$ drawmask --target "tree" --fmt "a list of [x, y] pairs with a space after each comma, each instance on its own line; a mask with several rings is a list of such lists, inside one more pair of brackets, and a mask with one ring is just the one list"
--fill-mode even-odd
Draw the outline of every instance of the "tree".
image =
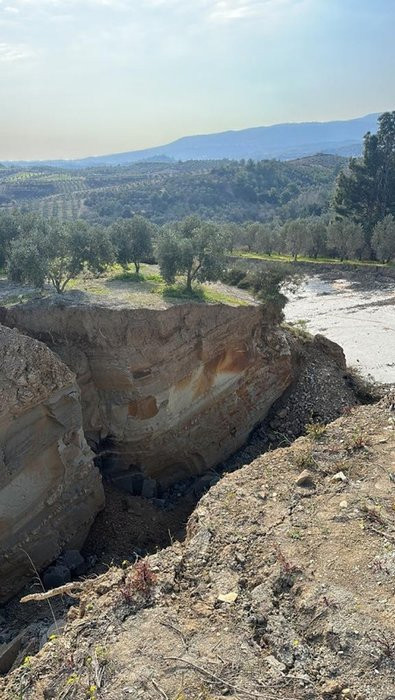
[[339, 174], [334, 199], [335, 210], [339, 216], [352, 218], [362, 225], [366, 234], [366, 242], [369, 243], [375, 224], [389, 214], [395, 215], [395, 111], [383, 113], [379, 118], [377, 134], [366, 133], [364, 140], [364, 150], [362, 159], [352, 158], [349, 164], [348, 170]]
[[336, 219], [329, 224], [328, 233], [328, 247], [339, 257], [341, 262], [347, 257], [351, 259], [356, 257], [361, 260], [366, 243], [364, 233], [362, 226], [349, 219]]
[[249, 252], [255, 247], [256, 241], [257, 229], [259, 224], [255, 222], [247, 222], [244, 227], [243, 237], [242, 237], [244, 245], [248, 246], [247, 247]]
[[136, 215], [131, 219], [125, 219], [115, 222], [112, 227], [112, 238], [116, 251], [116, 257], [118, 262], [126, 269], [132, 261], [135, 267], [136, 274], [138, 274], [140, 269], [140, 265], [143, 260], [152, 256], [152, 242], [153, 228], [149, 221], [142, 216]]
[[202, 222], [198, 217], [188, 217], [178, 224], [163, 229], [158, 236], [157, 249], [157, 256], [162, 276], [168, 284], [174, 283], [177, 274], [186, 276], [186, 287], [189, 293], [192, 289], [192, 283], [197, 280], [201, 281], [218, 279], [223, 265], [225, 244], [223, 233], [219, 227], [211, 223]]
[[303, 249], [306, 239], [306, 223], [301, 219], [297, 219], [293, 220], [287, 221], [284, 227], [286, 234], [286, 245], [287, 251], [291, 254], [294, 261], [296, 261], [298, 255]]
[[376, 224], [373, 232], [372, 241], [372, 247], [375, 253], [376, 257], [384, 263], [387, 263], [395, 257], [395, 220], [393, 216], [389, 214]]
[[231, 254], [236, 244], [240, 238], [240, 227], [236, 224], [232, 222], [229, 222], [222, 225], [222, 232], [226, 248]]
[[326, 249], [327, 235], [327, 227], [325, 221], [319, 217], [314, 217], [307, 221], [306, 235], [303, 248], [303, 252], [308, 256], [317, 259], [318, 255], [324, 254]]
[[21, 235], [12, 241], [8, 267], [8, 274], [11, 279], [18, 282], [31, 284], [42, 289], [47, 279], [58, 293], [62, 293], [69, 282], [80, 273], [86, 263], [91, 271], [97, 271], [112, 260], [113, 256], [112, 246], [101, 229], [92, 229], [84, 222], [69, 222], [62, 224], [54, 220], [45, 222], [45, 227], [36, 227], [26, 235]]
[[273, 232], [273, 228], [267, 224], [259, 223], [257, 225], [255, 239], [257, 249], [270, 256], [273, 250], [275, 239]]
[[92, 227], [87, 222], [80, 220], [76, 220], [66, 224], [70, 238], [69, 245], [71, 250], [77, 251], [89, 270], [94, 274], [100, 274], [105, 270], [107, 266], [115, 261], [115, 252], [109, 230], [101, 226]]
[[347, 248], [346, 241], [344, 235], [344, 222], [340, 219], [336, 219], [329, 224], [328, 231], [328, 237], [327, 242], [329, 247], [333, 253], [339, 257], [341, 262], [343, 261], [347, 254]]
[[248, 274], [249, 286], [255, 296], [261, 303], [265, 312], [264, 320], [268, 325], [281, 322], [284, 319], [283, 310], [288, 300], [284, 292], [284, 286], [291, 283], [292, 281], [296, 284], [299, 277], [292, 266], [279, 263], [271, 263], [257, 271]]
[[0, 214], [0, 267], [5, 266], [11, 251], [11, 242], [19, 236], [27, 234], [34, 229], [45, 231], [47, 225], [45, 221], [36, 215], [29, 213], [24, 214], [16, 210], [11, 213], [5, 212]]
[[343, 234], [345, 241], [345, 248], [348, 258], [352, 259], [357, 258], [361, 261], [365, 245], [365, 238], [363, 229], [361, 225], [350, 220], [343, 221]]

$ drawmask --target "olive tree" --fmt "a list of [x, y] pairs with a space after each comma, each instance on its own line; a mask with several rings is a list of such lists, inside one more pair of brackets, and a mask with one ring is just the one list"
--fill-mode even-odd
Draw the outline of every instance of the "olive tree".
[[376, 225], [373, 232], [372, 241], [372, 247], [377, 258], [385, 264], [395, 257], [395, 218], [391, 215], [387, 215], [380, 221]]
[[130, 263], [134, 263], [136, 274], [140, 272], [140, 265], [143, 260], [152, 256], [152, 245], [153, 227], [147, 219], [136, 214], [132, 219], [123, 219], [114, 223], [112, 227], [112, 239], [116, 252], [116, 260], [126, 269]]
[[223, 233], [220, 228], [211, 223], [202, 222], [198, 217], [188, 217], [177, 224], [163, 229], [158, 235], [157, 248], [157, 256], [162, 276], [168, 284], [174, 283], [177, 274], [185, 276], [187, 290], [192, 291], [192, 282], [218, 279], [222, 269], [226, 242]]
[[102, 270], [104, 266], [113, 261], [113, 249], [108, 236], [104, 230], [91, 228], [84, 222], [71, 222], [63, 223], [53, 220], [45, 223], [45, 228], [35, 227], [26, 235], [21, 235], [12, 241], [8, 265], [8, 275], [12, 280], [22, 283], [26, 283], [42, 289], [46, 281], [50, 282], [59, 294], [63, 293], [68, 283], [81, 272], [85, 265], [94, 272]]

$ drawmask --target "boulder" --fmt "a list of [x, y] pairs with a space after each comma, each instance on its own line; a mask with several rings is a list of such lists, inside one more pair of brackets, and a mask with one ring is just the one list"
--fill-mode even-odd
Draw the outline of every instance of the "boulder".
[[0, 603], [9, 598], [32, 577], [32, 567], [42, 570], [58, 557], [65, 546], [80, 547], [84, 541], [96, 514], [103, 507], [104, 497], [100, 475], [92, 460], [93, 455], [83, 435], [80, 396], [74, 375], [52, 351], [42, 343], [22, 335], [15, 330], [0, 326], [0, 510], [1, 516], [0, 539]]

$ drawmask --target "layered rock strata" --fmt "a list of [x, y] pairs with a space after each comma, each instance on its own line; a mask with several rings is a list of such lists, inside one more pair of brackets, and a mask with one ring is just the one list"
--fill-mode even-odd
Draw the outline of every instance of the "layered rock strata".
[[226, 458], [245, 442], [251, 429], [264, 418], [273, 403], [292, 382], [291, 354], [284, 332], [266, 326], [260, 307], [233, 307], [221, 305], [182, 304], [164, 310], [134, 309], [44, 300], [40, 303], [17, 305], [3, 312], [4, 322], [46, 342], [76, 374], [82, 397], [84, 427], [87, 438], [105, 455], [105, 469], [119, 476], [140, 472], [163, 483], [202, 472]]
[[0, 602], [7, 598], [34, 574], [33, 566], [40, 569], [52, 561], [65, 545], [79, 547], [83, 542], [96, 514], [103, 505], [103, 493], [100, 475], [92, 461], [92, 453], [85, 440], [83, 432], [79, 390], [72, 372], [46, 346], [11, 329], [0, 326]]

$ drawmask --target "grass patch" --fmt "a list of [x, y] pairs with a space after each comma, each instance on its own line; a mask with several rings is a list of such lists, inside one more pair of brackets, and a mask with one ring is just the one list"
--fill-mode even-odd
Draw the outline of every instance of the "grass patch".
[[17, 295], [18, 294], [11, 295], [2, 299], [0, 303], [4, 306], [10, 306], [19, 303], [24, 303], [34, 298], [40, 298], [46, 295], [38, 291], [33, 291]]
[[[341, 262], [339, 258], [321, 257], [313, 258], [306, 256], [300, 255], [295, 262], [302, 262], [314, 264], [352, 265], [356, 266], [393, 267], [394, 263], [383, 263], [376, 261], [361, 261], [353, 259], [346, 259]], [[286, 263], [294, 262], [292, 256], [274, 253], [270, 255], [264, 253], [260, 253], [249, 251], [235, 250], [231, 257], [249, 259], [255, 259], [269, 261], [287, 262]]]
[[177, 299], [202, 303], [218, 303], [239, 306], [244, 306], [248, 305], [248, 302], [237, 298], [229, 294], [212, 289], [208, 287], [200, 286], [195, 286], [192, 290], [188, 290], [182, 283], [177, 283], [173, 285], [167, 285], [163, 284], [157, 288], [151, 290], [155, 293], [159, 294], [165, 299]]
[[325, 435], [327, 427], [321, 423], [310, 423], [306, 425], [306, 435], [311, 439], [317, 441], [321, 439]]
[[124, 270], [114, 275], [109, 278], [113, 281], [119, 281], [132, 282], [136, 283], [143, 282], [146, 278], [141, 273], [137, 273], [129, 270]]

